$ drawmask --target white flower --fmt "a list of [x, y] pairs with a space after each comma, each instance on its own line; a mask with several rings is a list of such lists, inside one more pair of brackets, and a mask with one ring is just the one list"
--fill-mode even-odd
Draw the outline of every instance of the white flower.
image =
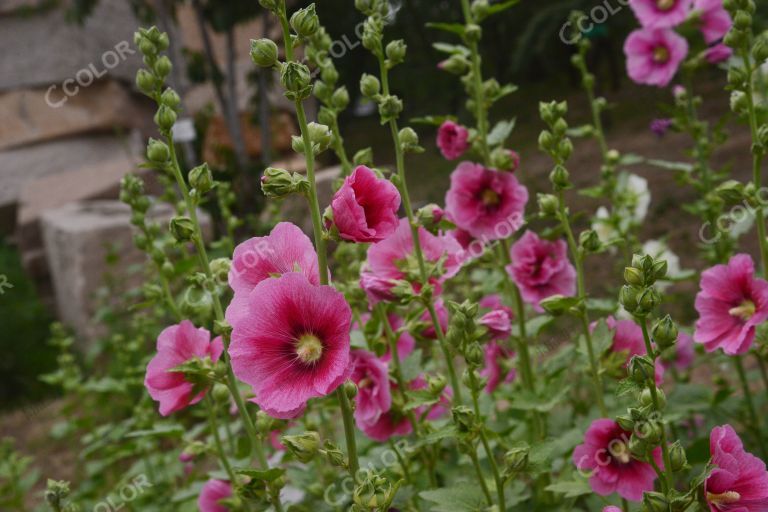
[[605, 245], [618, 236], [614, 227], [609, 220], [610, 216], [608, 210], [602, 206], [597, 209], [591, 228], [596, 232], [599, 240]]
[[650, 191], [648, 185], [648, 181], [644, 178], [634, 174], [628, 174], [624, 190], [628, 197], [629, 205], [633, 210], [632, 216], [636, 223], [642, 223], [647, 214], [651, 199]]

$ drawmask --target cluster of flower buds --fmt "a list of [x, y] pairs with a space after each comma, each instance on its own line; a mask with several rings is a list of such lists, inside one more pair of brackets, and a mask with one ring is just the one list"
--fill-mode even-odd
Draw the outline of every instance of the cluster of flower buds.
[[556, 164], [550, 175], [550, 180], [556, 190], [564, 190], [571, 187], [568, 172], [562, 165], [570, 158], [573, 151], [573, 145], [566, 133], [569, 127], [565, 117], [568, 109], [567, 102], [541, 102], [539, 106], [540, 117], [549, 127], [541, 132], [538, 142], [541, 149], [552, 157]]
[[272, 167], [268, 167], [264, 172], [261, 178], [261, 186], [265, 196], [272, 198], [284, 198], [290, 195], [298, 193], [307, 193], [309, 189], [309, 183], [306, 177], [296, 172], [291, 173], [286, 170]]
[[[169, 135], [177, 119], [180, 106], [180, 97], [171, 87], [164, 88], [165, 82], [173, 67], [169, 58], [161, 53], [167, 50], [169, 43], [167, 34], [160, 32], [155, 26], [149, 29], [140, 29], [134, 35], [134, 43], [143, 55], [143, 61], [146, 67], [139, 70], [136, 76], [136, 84], [140, 91], [157, 102], [158, 108], [154, 118], [155, 123], [163, 135]], [[150, 162], [160, 164], [167, 161], [161, 147], [155, 145], [151, 152]], [[150, 152], [148, 147], [148, 157]]]
[[353, 503], [349, 510], [352, 512], [371, 512], [385, 510], [390, 510], [390, 506], [402, 482], [402, 479], [394, 484], [383, 474], [373, 471], [368, 471], [364, 480], [357, 485], [353, 493]]
[[666, 276], [667, 272], [667, 260], [657, 260], [649, 255], [634, 255], [631, 266], [626, 267], [624, 271], [624, 277], [626, 284], [621, 288], [619, 299], [625, 310], [637, 317], [646, 317], [658, 306], [661, 300], [661, 296], [654, 286], [656, 281]]
[[320, 447], [320, 436], [315, 430], [296, 435], [285, 435], [281, 436], [281, 442], [292, 455], [298, 460], [303, 463], [309, 463], [319, 453]]

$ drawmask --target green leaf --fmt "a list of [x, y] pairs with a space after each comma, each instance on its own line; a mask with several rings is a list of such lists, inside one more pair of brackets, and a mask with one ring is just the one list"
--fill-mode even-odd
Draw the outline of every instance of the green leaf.
[[487, 136], [487, 141], [490, 146], [495, 146], [503, 144], [513, 131], [517, 120], [514, 118], [508, 121], [503, 120], [498, 122]]
[[463, 37], [465, 33], [465, 25], [458, 23], [439, 23], [431, 22], [426, 24], [427, 27], [430, 28], [456, 34]]
[[131, 432], [125, 435], [128, 438], [151, 437], [158, 436], [166, 436], [181, 437], [185, 432], [185, 428], [178, 424], [164, 424], [157, 424], [151, 429], [139, 430]]
[[504, 11], [512, 7], [517, 4], [521, 0], [508, 0], [503, 2], [492, 4], [486, 11], [488, 15], [493, 15]]
[[431, 406], [439, 401], [439, 397], [435, 397], [429, 390], [422, 389], [420, 390], [412, 390], [406, 392], [407, 402], [404, 408], [405, 412], [423, 406]]
[[594, 132], [593, 126], [590, 124], [583, 125], [570, 128], [565, 132], [570, 137], [581, 138], [591, 136]]
[[557, 315], [565, 313], [568, 310], [578, 305], [581, 299], [578, 297], [568, 297], [561, 295], [553, 295], [540, 301], [540, 305], [544, 310], [553, 315]]
[[421, 349], [418, 349], [413, 352], [404, 360], [401, 363], [403, 379], [408, 382], [419, 376], [423, 372], [422, 357], [422, 353]]
[[688, 163], [682, 162], [673, 162], [665, 160], [655, 159], [648, 159], [646, 162], [651, 165], [664, 169], [674, 171], [689, 173], [693, 171], [693, 165]]
[[270, 482], [274, 481], [285, 473], [285, 468], [272, 468], [265, 470], [260, 470], [248, 468], [233, 468], [235, 473], [247, 476], [254, 480]]
[[413, 118], [410, 119], [410, 123], [413, 124], [431, 125], [438, 126], [442, 125], [446, 121], [455, 121], [457, 120], [456, 116], [448, 115], [441, 116], [425, 116]]
[[568, 480], [554, 483], [546, 487], [546, 491], [562, 495], [567, 499], [574, 498], [593, 493], [586, 479], [578, 479], [576, 480]]
[[485, 509], [485, 501], [481, 490], [478, 485], [466, 483], [460, 483], [447, 488], [419, 492], [419, 496], [425, 500], [435, 504], [428, 509], [434, 512], [478, 512]]
[[622, 154], [619, 160], [619, 165], [624, 166], [636, 165], [645, 162], [645, 158], [639, 155], [631, 153], [626, 154]]
[[437, 51], [451, 55], [457, 54], [460, 55], [470, 55], [470, 50], [462, 45], [457, 45], [440, 42], [437, 42], [432, 45]]

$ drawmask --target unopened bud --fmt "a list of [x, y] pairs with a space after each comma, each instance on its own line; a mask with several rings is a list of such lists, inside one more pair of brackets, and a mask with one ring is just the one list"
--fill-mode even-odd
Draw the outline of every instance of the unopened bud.
[[251, 46], [250, 55], [253, 62], [258, 66], [267, 68], [276, 65], [278, 60], [278, 48], [275, 42], [270, 39], [264, 38], [261, 39], [251, 40]]
[[308, 5], [308, 7], [300, 9], [293, 14], [290, 19], [290, 25], [299, 36], [304, 37], [310, 37], [319, 29], [319, 19], [316, 13], [315, 3]]
[[320, 445], [320, 437], [317, 432], [311, 431], [296, 435], [285, 435], [281, 437], [281, 442], [300, 462], [307, 463], [313, 459], [317, 453]]
[[207, 163], [203, 163], [189, 171], [188, 178], [190, 185], [202, 195], [210, 191], [213, 187], [214, 182], [212, 173]]

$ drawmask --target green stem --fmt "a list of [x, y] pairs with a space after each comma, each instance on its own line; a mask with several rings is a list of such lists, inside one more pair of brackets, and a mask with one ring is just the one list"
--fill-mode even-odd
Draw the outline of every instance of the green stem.
[[756, 353], [755, 356], [761, 376], [762, 382], [767, 393], [768, 391], [768, 369], [765, 362], [760, 354]]
[[356, 446], [355, 431], [352, 408], [349, 399], [341, 385], [336, 391], [337, 398], [341, 407], [344, 430], [348, 456], [348, 470], [354, 481], [357, 482], [357, 473], [359, 469], [359, 464]]
[[[470, 50], [473, 82], [472, 89], [475, 112], [475, 117], [477, 121], [478, 136], [480, 141], [480, 147], [483, 160], [486, 166], [490, 166], [490, 150], [487, 139], [489, 129], [488, 124], [485, 93], [483, 87], [481, 59], [477, 41], [465, 41]], [[475, 21], [470, 8], [469, 0], [462, 0], [462, 9], [466, 24], [474, 24]]]
[[[505, 498], [504, 483], [492, 450], [489, 444], [483, 421], [481, 422], [480, 433], [480, 438], [490, 465], [496, 486], [499, 505], [499, 510], [506, 511]], [[468, 373], [471, 384], [471, 392], [474, 411], [477, 418], [481, 419], [481, 413], [478, 400], [479, 386], [474, 370], [470, 369]]]
[[482, 470], [477, 457], [476, 448], [473, 444], [467, 451], [468, 455], [472, 461], [479, 482], [484, 495], [489, 506], [493, 506], [493, 500], [483, 475]]
[[342, 171], [344, 176], [349, 176], [352, 171], [352, 165], [346, 153], [346, 150], [344, 146], [344, 141], [338, 124], [338, 120], [336, 116], [334, 116], [331, 128], [334, 138], [334, 150], [341, 163]]
[[623, 497], [621, 501], [622, 505], [622, 508], [623, 512], [629, 512], [630, 510], [629, 504], [627, 500], [624, 498]]
[[742, 388], [746, 405], [750, 419], [750, 427], [756, 439], [763, 458], [768, 460], [768, 452], [764, 443], [760, 426], [760, 421], [755, 408], [752, 397], [751, 392], [742, 360], [742, 356], [733, 356], [733, 358]]
[[[661, 432], [661, 446], [663, 459], [665, 467], [663, 473], [666, 479], [667, 495], [668, 498], [674, 489], [674, 483], [672, 477], [672, 467], [664, 421], [660, 419], [659, 424]], [[653, 347], [648, 331], [647, 324], [647, 319], [644, 317], [637, 319], [641, 327], [648, 356], [652, 358], [655, 368], [656, 360], [655, 353]], [[659, 399], [655, 382], [651, 380], [648, 385], [651, 395], [654, 410], [661, 414], [662, 408]]]
[[229, 478], [230, 482], [234, 483], [237, 481], [234, 471], [233, 471], [223, 447], [218, 429], [216, 408], [214, 403], [210, 396], [206, 395], [205, 399], [208, 411], [208, 417], [209, 425], [214, 442], [214, 445], [220, 460]]

